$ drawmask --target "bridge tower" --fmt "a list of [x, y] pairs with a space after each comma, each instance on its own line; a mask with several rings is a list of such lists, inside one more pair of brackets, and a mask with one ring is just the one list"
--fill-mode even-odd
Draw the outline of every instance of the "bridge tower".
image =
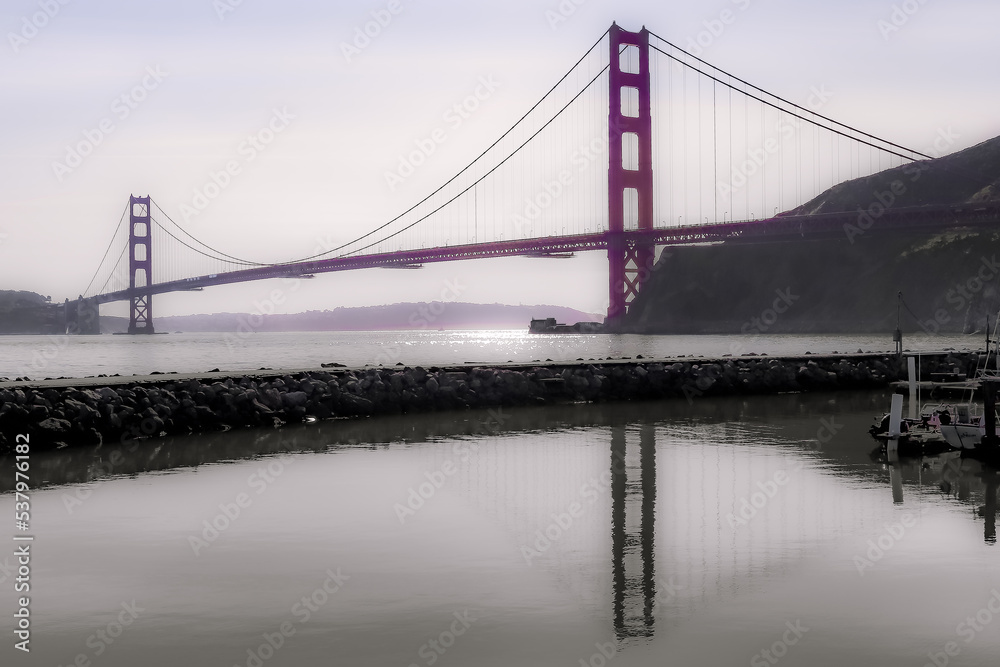
[[151, 307], [152, 294], [142, 293], [136, 291], [152, 284], [151, 267], [151, 226], [150, 197], [130, 196], [129, 261], [130, 317], [128, 334], [154, 334]]
[[649, 32], [644, 27], [640, 33], [627, 32], [614, 23], [610, 29], [609, 140], [609, 170], [608, 174], [609, 230], [608, 246], [610, 299], [606, 323], [611, 324], [623, 317], [652, 269], [655, 249], [653, 244], [626, 240], [623, 233], [626, 229], [653, 230], [652, 122], [651, 115]]

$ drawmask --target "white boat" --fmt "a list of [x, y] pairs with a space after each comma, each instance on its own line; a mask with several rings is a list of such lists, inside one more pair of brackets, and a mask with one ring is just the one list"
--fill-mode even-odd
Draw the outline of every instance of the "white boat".
[[978, 447], [985, 433], [985, 427], [982, 420], [978, 424], [970, 423], [959, 423], [944, 425], [940, 425], [940, 432], [948, 444], [957, 449], [973, 450]]
[[[973, 403], [926, 403], [920, 409], [918, 418], [901, 418], [900, 431], [911, 435], [917, 433], [931, 435], [939, 434], [942, 424], [972, 423], [979, 418], [978, 410], [979, 406]], [[888, 437], [890, 416], [888, 412], [876, 417], [874, 424], [868, 432], [876, 438], [883, 439]]]

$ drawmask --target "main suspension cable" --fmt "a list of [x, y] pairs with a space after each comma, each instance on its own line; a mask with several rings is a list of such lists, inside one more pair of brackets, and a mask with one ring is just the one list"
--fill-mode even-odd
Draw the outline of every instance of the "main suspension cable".
[[[758, 91], [779, 100], [784, 103], [810, 114], [862, 135], [913, 154], [926, 159], [933, 159], [933, 157], [920, 152], [889, 141], [840, 122], [799, 105], [767, 91], [727, 72], [707, 62], [683, 49], [654, 33], [650, 31], [650, 35], [658, 39], [671, 47], [725, 75]], [[673, 57], [654, 46], [650, 45], [652, 48], [673, 58]], [[679, 60], [677, 61], [690, 67], [691, 65]], [[817, 125], [819, 124], [814, 121], [807, 121]], [[701, 71], [695, 68], [691, 67], [697, 71]], [[711, 75], [704, 73], [707, 77]], [[877, 145], [872, 147], [879, 148]]]

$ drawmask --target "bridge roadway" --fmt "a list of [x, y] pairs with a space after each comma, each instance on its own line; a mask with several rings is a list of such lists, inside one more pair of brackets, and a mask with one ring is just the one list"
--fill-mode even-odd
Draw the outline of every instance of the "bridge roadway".
[[[274, 278], [298, 277], [320, 273], [371, 268], [404, 268], [425, 263], [513, 256], [542, 256], [559, 253], [606, 250], [610, 242], [664, 245], [680, 245], [713, 242], [770, 242], [798, 239], [849, 238], [853, 240], [866, 234], [956, 228], [977, 228], [1000, 225], [1000, 203], [951, 206], [929, 206], [887, 209], [873, 201], [872, 213], [866, 215], [857, 210], [851, 212], [804, 215], [780, 215], [764, 220], [719, 222], [623, 232], [617, 240], [608, 232], [472, 244], [362, 255], [354, 255], [292, 263], [270, 265], [155, 284], [145, 288], [136, 288], [136, 294], [157, 294], [198, 289], [211, 286]], [[96, 296], [97, 303], [127, 300], [134, 295], [127, 289]]]

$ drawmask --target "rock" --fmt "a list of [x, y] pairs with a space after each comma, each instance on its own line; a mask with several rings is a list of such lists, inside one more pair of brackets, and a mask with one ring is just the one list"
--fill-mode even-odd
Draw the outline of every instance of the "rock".
[[250, 404], [254, 411], [260, 414], [269, 415], [273, 414], [273, 411], [268, 407], [258, 401], [259, 400], [253, 399]]
[[71, 430], [72, 426], [70, 422], [66, 420], [53, 418], [50, 417], [43, 420], [35, 426], [44, 435], [50, 437], [60, 437], [68, 434]]
[[29, 419], [33, 422], [37, 423], [49, 418], [50, 409], [42, 405], [36, 405], [31, 406], [29, 410]]
[[[826, 355], [810, 358], [777, 359], [761, 355], [703, 361], [695, 358], [666, 364], [659, 362], [598, 364], [593, 362], [560, 366], [448, 368], [367, 368], [362, 371], [312, 372], [276, 377], [244, 376], [203, 383], [196, 380], [162, 381], [93, 388], [0, 389], [0, 433], [31, 432], [45, 445], [109, 443], [134, 432], [146, 437], [211, 430], [222, 426], [237, 427], [299, 421], [310, 415], [319, 418], [391, 414], [413, 410], [454, 409], [465, 407], [527, 405], [578, 400], [593, 401], [788, 391], [807, 389], [840, 389], [882, 386], [905, 375], [905, 369], [893, 355], [835, 358]], [[923, 372], [961, 372], [976, 367], [978, 354], [954, 353], [947, 357], [925, 357]]]
[[87, 424], [100, 418], [100, 412], [96, 409], [84, 403], [71, 399], [66, 399], [64, 405], [69, 408], [75, 413], [76, 419], [82, 423]]

